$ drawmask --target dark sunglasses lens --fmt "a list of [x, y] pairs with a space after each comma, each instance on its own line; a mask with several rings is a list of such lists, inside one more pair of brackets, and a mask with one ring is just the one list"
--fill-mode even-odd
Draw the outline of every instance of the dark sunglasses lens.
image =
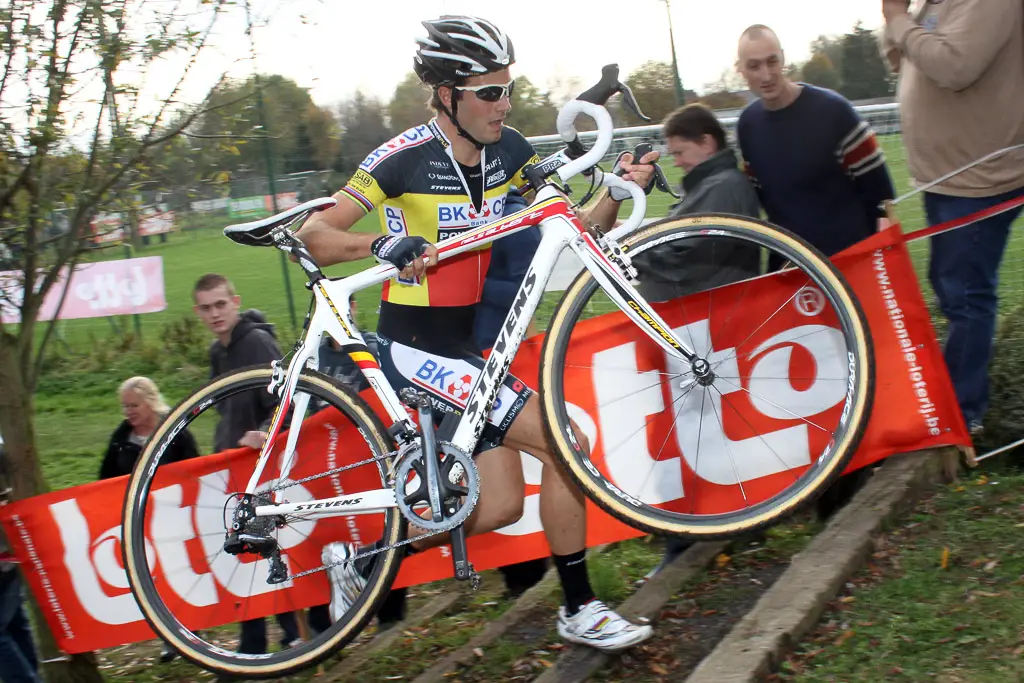
[[501, 86], [491, 86], [476, 91], [476, 94], [479, 99], [488, 102], [496, 102], [501, 99], [505, 89]]

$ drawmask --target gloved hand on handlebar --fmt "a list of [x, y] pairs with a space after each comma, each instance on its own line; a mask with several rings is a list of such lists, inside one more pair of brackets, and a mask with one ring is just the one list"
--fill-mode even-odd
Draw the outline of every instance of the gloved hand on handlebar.
[[402, 271], [402, 277], [408, 278], [423, 276], [427, 267], [438, 263], [436, 247], [428, 242], [424, 237], [415, 236], [381, 235], [372, 242], [370, 249], [372, 254], [380, 263], [393, 265]]
[[653, 165], [660, 157], [660, 151], [650, 151], [639, 160], [639, 164], [634, 163], [633, 154], [629, 152], [621, 153], [616, 166], [624, 172], [623, 179], [627, 181], [632, 181], [649, 193], [649, 186], [654, 179], [656, 169]]

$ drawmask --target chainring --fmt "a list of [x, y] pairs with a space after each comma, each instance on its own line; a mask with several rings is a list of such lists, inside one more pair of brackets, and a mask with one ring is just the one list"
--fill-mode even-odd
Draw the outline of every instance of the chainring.
[[[461, 495], [451, 495], [442, 502], [444, 520], [435, 523], [431, 517], [424, 518], [414, 509], [418, 506], [425, 511], [429, 510], [429, 505], [423, 457], [418, 447], [412, 452], [405, 453], [395, 471], [395, 482], [397, 506], [401, 513], [412, 525], [430, 533], [438, 533], [451, 530], [465, 522], [474, 509], [479, 497], [479, 475], [473, 458], [448, 442], [440, 442], [437, 446], [444, 457], [440, 464], [440, 475], [447, 478], [451, 484], [459, 486]], [[417, 487], [411, 490], [410, 484], [413, 473], [419, 478]]]

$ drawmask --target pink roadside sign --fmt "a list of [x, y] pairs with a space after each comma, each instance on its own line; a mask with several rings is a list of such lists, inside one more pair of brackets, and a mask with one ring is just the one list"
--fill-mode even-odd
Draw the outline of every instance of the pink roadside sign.
[[[68, 283], [67, 268], [46, 295], [38, 320], [91, 318], [156, 312], [167, 309], [161, 256], [153, 256], [78, 265]], [[0, 275], [0, 317], [3, 323], [19, 323], [23, 288], [22, 273], [18, 271], [2, 271]], [[58, 316], [55, 315], [65, 288], [69, 289]]]

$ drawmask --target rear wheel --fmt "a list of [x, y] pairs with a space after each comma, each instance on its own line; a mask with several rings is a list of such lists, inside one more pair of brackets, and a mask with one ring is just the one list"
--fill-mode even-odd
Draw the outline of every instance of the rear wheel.
[[[369, 516], [316, 518], [299, 513], [280, 518], [258, 517], [250, 531], [266, 533], [282, 551], [288, 579], [279, 583], [268, 582], [271, 563], [258, 552], [226, 553], [225, 535], [256, 460], [256, 451], [212, 456], [214, 466], [194, 483], [174, 476], [175, 464], [161, 462], [171, 441], [185, 428], [202, 440], [219, 407], [250, 392], [265, 392], [272, 376], [270, 367], [245, 369], [218, 378], [175, 407], [152, 435], [129, 480], [123, 516], [123, 558], [131, 589], [147, 622], [161, 638], [196, 665], [228, 677], [277, 678], [313, 666], [353, 640], [367, 625], [385, 597], [399, 569], [403, 549], [391, 547], [405, 539], [406, 523], [396, 507]], [[298, 439], [296, 465], [285, 481], [269, 471], [258, 484], [255, 505], [272, 503], [275, 489], [292, 502], [392, 487], [391, 442], [378, 418], [362, 399], [330, 378], [315, 372], [303, 372], [295, 393], [310, 395], [310, 409]], [[365, 573], [365, 584], [350, 590], [348, 610], [332, 620], [330, 573], [321, 563], [338, 556], [322, 550], [338, 541], [366, 548], [375, 541], [386, 550], [356, 564]], [[285, 643], [278, 651], [240, 653], [237, 623], [275, 614], [296, 617], [303, 642]], [[267, 469], [277, 471], [279, 455], [287, 440], [286, 433], [279, 435]], [[364, 463], [344, 472], [323, 473], [351, 463]], [[278, 638], [265, 638], [267, 643], [291, 638], [287, 630]], [[264, 621], [273, 630], [274, 618]], [[194, 506], [182, 502], [194, 497]]]
[[[618, 309], [586, 270], [568, 288], [552, 317], [540, 365], [540, 393], [546, 422], [560, 460], [589, 497], [609, 513], [631, 526], [650, 532], [702, 539], [732, 536], [773, 524], [822, 493], [849, 463], [866, 428], [873, 397], [874, 363], [871, 342], [861, 309], [842, 276], [825, 257], [795, 235], [765, 222], [724, 215], [707, 215], [665, 220], [630, 236], [623, 244], [639, 272], [639, 290], [705, 365], [671, 359]], [[585, 414], [576, 404], [596, 405], [596, 414]], [[589, 437], [591, 453], [581, 447], [583, 434]]]

